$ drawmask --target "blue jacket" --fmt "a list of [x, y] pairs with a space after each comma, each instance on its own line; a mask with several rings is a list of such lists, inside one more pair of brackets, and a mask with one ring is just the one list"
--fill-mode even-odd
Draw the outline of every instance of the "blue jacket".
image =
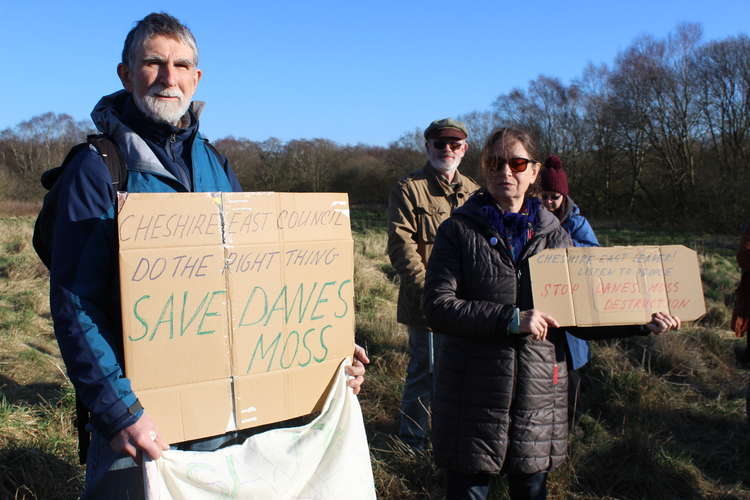
[[[115, 223], [114, 218], [115, 197], [109, 172], [98, 153], [91, 148], [76, 155], [66, 167], [55, 188], [59, 190], [54, 231], [50, 280], [50, 300], [55, 332], [68, 373], [82, 402], [91, 412], [91, 422], [96, 430], [108, 438], [135, 422], [141, 414], [129, 381], [123, 374], [123, 365]], [[127, 192], [241, 191], [240, 185], [227, 160], [213, 152], [199, 133], [197, 116], [190, 110], [191, 125], [184, 129], [150, 121], [136, 107], [129, 93], [121, 91], [101, 99], [91, 115], [98, 129], [116, 142], [128, 168]]]
[[[569, 233], [575, 246], [582, 247], [600, 246], [598, 240], [586, 218], [582, 215], [580, 209], [568, 195], [566, 197], [563, 207], [563, 215], [560, 219], [561, 226]], [[575, 370], [587, 364], [590, 359], [590, 349], [587, 341], [578, 338], [566, 332], [569, 349], [571, 368]]]
[[564, 213], [560, 220], [561, 225], [570, 235], [573, 240], [575, 246], [584, 247], [600, 246], [599, 242], [586, 218], [581, 213], [580, 209], [570, 197], [566, 195], [566, 201], [564, 209]]

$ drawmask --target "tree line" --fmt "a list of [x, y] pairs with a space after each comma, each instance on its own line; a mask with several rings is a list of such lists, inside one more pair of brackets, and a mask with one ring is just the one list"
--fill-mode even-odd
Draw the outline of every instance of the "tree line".
[[[612, 64], [589, 65], [567, 85], [554, 76], [540, 75], [526, 86], [498, 96], [488, 110], [470, 112], [457, 117], [468, 125], [471, 146], [460, 168], [471, 175], [477, 175], [480, 148], [492, 129], [501, 125], [518, 125], [534, 132], [543, 154], [561, 155], [570, 178], [572, 195], [588, 215], [596, 219], [625, 220], [704, 227], [707, 231], [738, 230], [745, 221], [749, 184], [750, 134], [750, 40], [745, 34], [703, 43], [701, 28], [696, 24], [684, 24], [662, 39], [642, 35], [616, 56]], [[398, 178], [424, 165], [422, 128], [416, 127], [386, 147], [363, 145], [341, 145], [323, 138], [282, 141], [273, 137], [261, 142], [227, 136], [213, 143], [228, 157], [246, 190], [305, 191], [348, 191], [352, 203], [385, 204], [389, 188]], [[0, 132], [0, 197], [32, 199], [44, 193], [37, 182], [41, 172], [61, 163], [68, 149], [94, 131], [89, 121], [76, 121], [67, 114], [45, 113]]]

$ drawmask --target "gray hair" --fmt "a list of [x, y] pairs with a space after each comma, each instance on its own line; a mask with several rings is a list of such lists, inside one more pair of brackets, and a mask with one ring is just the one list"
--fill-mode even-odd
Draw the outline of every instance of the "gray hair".
[[138, 49], [142, 47], [145, 41], [156, 35], [160, 35], [179, 40], [184, 43], [192, 49], [194, 54], [194, 63], [197, 67], [198, 61], [198, 51], [197, 44], [194, 37], [189, 28], [181, 23], [174, 17], [164, 12], [159, 13], [151, 13], [138, 22], [134, 28], [130, 31], [126, 37], [122, 53], [122, 64], [131, 69], [132, 65], [136, 63], [136, 54]]

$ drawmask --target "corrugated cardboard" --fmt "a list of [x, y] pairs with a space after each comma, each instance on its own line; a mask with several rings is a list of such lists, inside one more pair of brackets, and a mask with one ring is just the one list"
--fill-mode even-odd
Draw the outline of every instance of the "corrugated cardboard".
[[669, 312], [684, 321], [696, 320], [706, 313], [697, 252], [680, 245], [658, 246], [580, 247], [546, 250], [531, 258], [530, 263], [534, 307], [551, 315], [563, 326], [586, 326], [642, 324], [648, 323], [653, 312]]
[[318, 408], [341, 360], [353, 352], [354, 324], [353, 293], [353, 252], [347, 195], [327, 193], [214, 193], [136, 194], [121, 194], [118, 221], [125, 371], [147, 412], [155, 419], [165, 439], [173, 443], [271, 423], [311, 413]]

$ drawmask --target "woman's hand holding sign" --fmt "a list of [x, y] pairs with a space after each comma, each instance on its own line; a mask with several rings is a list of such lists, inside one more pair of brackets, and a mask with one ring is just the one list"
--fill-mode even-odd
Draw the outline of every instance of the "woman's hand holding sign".
[[651, 333], [658, 334], [664, 333], [670, 330], [679, 330], [681, 325], [680, 317], [661, 312], [652, 313], [651, 321], [644, 326], [649, 329]]

